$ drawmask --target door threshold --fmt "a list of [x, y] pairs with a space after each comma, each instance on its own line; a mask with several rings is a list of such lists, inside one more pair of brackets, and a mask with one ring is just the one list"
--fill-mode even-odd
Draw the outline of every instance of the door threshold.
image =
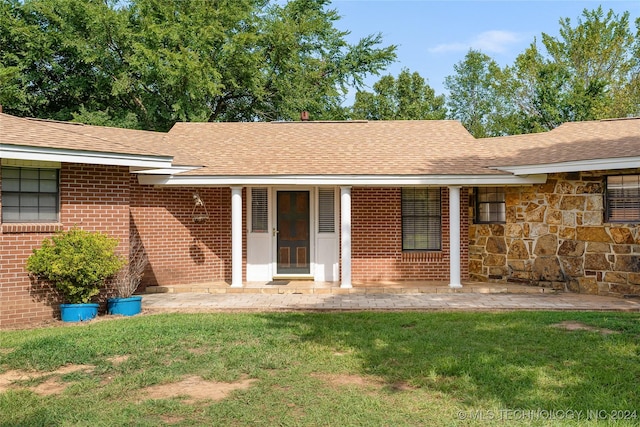
[[276, 281], [277, 280], [286, 280], [305, 281], [314, 281], [314, 277], [311, 275], [275, 275], [272, 280]]

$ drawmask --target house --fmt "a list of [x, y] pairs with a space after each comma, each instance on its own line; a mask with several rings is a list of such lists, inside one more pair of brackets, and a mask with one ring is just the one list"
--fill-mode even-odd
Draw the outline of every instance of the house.
[[568, 123], [546, 133], [475, 140], [457, 121], [381, 121], [237, 123], [177, 123], [167, 134], [20, 118], [0, 113], [1, 211], [0, 328], [54, 317], [55, 305], [31, 283], [23, 266], [32, 249], [53, 232], [75, 226], [107, 232], [121, 241], [121, 250], [126, 253], [130, 236], [139, 235], [151, 262], [141, 286], [224, 281], [231, 287], [290, 278], [339, 283], [343, 288], [369, 286], [384, 281], [447, 281], [452, 288], [460, 288], [465, 281], [513, 281], [593, 294], [640, 294], [640, 249], [637, 223], [640, 219], [640, 118]]

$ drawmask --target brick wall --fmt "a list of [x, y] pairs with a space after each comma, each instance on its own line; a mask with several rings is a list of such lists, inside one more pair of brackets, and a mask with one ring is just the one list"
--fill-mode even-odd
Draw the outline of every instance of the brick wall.
[[[13, 326], [50, 319], [57, 315], [57, 301], [50, 299], [50, 293], [35, 291], [24, 269], [24, 264], [32, 249], [57, 230], [78, 226], [91, 231], [102, 231], [120, 239], [122, 251], [126, 255], [130, 231], [140, 236], [150, 261], [141, 286], [219, 281], [231, 281], [231, 188], [158, 188], [140, 185], [135, 175], [129, 174], [127, 168], [63, 164], [61, 171], [61, 224], [3, 224], [0, 236], [2, 269], [0, 276], [0, 326]], [[442, 188], [442, 250], [433, 252], [402, 252], [401, 188], [352, 188], [352, 271], [354, 282], [367, 282], [391, 280], [449, 280], [449, 234], [448, 191]], [[468, 197], [461, 197], [462, 237], [467, 235]], [[462, 280], [468, 278], [468, 247], [463, 240], [461, 251]], [[195, 207], [193, 195], [196, 191], [204, 203], [208, 216], [206, 221], [195, 222], [193, 217], [205, 214], [203, 207]], [[243, 233], [243, 263], [246, 258], [246, 233]], [[246, 197], [243, 197], [243, 222], [246, 217]]]
[[[157, 188], [139, 185], [136, 177], [132, 175], [131, 225], [132, 231], [139, 234], [150, 262], [142, 282], [141, 286], [181, 284], [231, 280], [231, 188]], [[203, 215], [205, 211], [203, 207], [195, 207], [193, 195], [197, 191], [209, 215], [206, 221], [194, 222], [194, 217]]]
[[[378, 281], [422, 280], [445, 281], [449, 279], [449, 204], [447, 188], [441, 190], [442, 216], [442, 250], [429, 252], [402, 252], [401, 188], [352, 188], [352, 277], [354, 282], [359, 283]], [[468, 279], [468, 246], [465, 238], [468, 233], [468, 211], [466, 191], [463, 188], [461, 200], [461, 279]]]
[[101, 231], [119, 239], [122, 253], [127, 254], [129, 230], [129, 173], [127, 168], [102, 166], [63, 164], [60, 171], [60, 223], [50, 224], [2, 224], [0, 231], [0, 327], [9, 327], [48, 320], [58, 315], [58, 301], [48, 292], [32, 285], [24, 268], [26, 260], [34, 248], [39, 247], [44, 238], [51, 236], [57, 230], [68, 229], [75, 226], [91, 231]]

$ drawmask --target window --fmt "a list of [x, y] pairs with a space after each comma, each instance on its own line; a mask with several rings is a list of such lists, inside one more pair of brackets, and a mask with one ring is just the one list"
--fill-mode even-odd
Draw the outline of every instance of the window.
[[319, 212], [318, 229], [319, 233], [335, 233], [335, 196], [333, 188], [320, 188], [318, 191], [319, 206], [318, 208]]
[[418, 250], [441, 250], [441, 197], [439, 188], [402, 188], [402, 248], [407, 251]]
[[606, 192], [606, 210], [608, 222], [640, 222], [640, 175], [622, 175], [618, 176], [611, 176], [607, 177]]
[[251, 231], [255, 233], [268, 233], [268, 193], [267, 188], [252, 188], [251, 193]]
[[475, 189], [476, 193], [476, 223], [502, 223], [506, 222], [506, 217], [505, 194], [504, 188], [500, 187], [480, 187]]
[[12, 167], [2, 166], [2, 222], [57, 222], [59, 211], [59, 176], [58, 169]]

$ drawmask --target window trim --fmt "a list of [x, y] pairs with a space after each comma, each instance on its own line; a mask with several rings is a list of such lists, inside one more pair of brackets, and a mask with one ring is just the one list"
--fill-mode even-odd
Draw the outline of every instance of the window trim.
[[[604, 185], [605, 190], [604, 193], [604, 203], [605, 207], [604, 218], [606, 223], [614, 223], [621, 224], [628, 223], [632, 224], [636, 223], [640, 223], [640, 174], [618, 174], [616, 175], [609, 175], [605, 176]], [[624, 201], [626, 200], [633, 201], [639, 206], [636, 208], [636, 217], [631, 219], [613, 219], [611, 213], [612, 198], [610, 195], [611, 191], [610, 190], [609, 179], [615, 177], [615, 178], [632, 177], [636, 177], [636, 189], [639, 193], [634, 197], [618, 197]], [[617, 209], [625, 210], [624, 206]]]
[[[402, 187], [400, 199], [401, 207], [401, 247], [403, 253], [428, 252], [438, 252], [442, 251], [443, 240], [442, 219], [442, 189], [439, 187]], [[405, 231], [406, 227], [405, 222], [405, 218], [418, 218], [437, 219], [438, 225], [437, 229], [438, 237], [437, 247], [421, 248], [405, 248]], [[423, 190], [427, 191], [427, 198], [430, 191], [437, 192], [438, 204], [437, 213], [429, 212], [424, 215], [413, 215], [405, 214], [403, 207], [404, 201], [404, 192], [407, 190], [414, 190], [414, 201], [415, 199], [415, 190]], [[412, 233], [415, 235], [419, 233]]]
[[[488, 187], [474, 187], [475, 210], [474, 221], [477, 224], [506, 224], [506, 188], [502, 186], [490, 186]], [[480, 205], [500, 205], [504, 206], [503, 212], [504, 214], [504, 219], [495, 221], [491, 220], [485, 221], [480, 219]], [[502, 190], [503, 200], [501, 201], [496, 201], [480, 202], [480, 190], [487, 190], [489, 189]], [[495, 194], [499, 194], [496, 190]]]
[[[0, 216], [0, 222], [4, 224], [35, 224], [56, 223], [60, 223], [61, 203], [61, 180], [60, 168], [50, 167], [27, 166], [13, 165], [2, 165], [0, 175], [7, 170], [18, 170], [19, 174], [18, 181], [21, 188], [17, 191], [5, 190], [6, 185], [4, 183], [8, 178], [1, 179], [0, 198], [0, 205], [2, 209]], [[22, 195], [28, 194], [37, 195], [39, 200], [39, 195], [55, 195], [55, 218], [37, 219], [27, 219], [22, 216], [21, 207], [19, 202], [18, 209], [18, 219], [5, 219], [6, 197], [9, 194], [18, 196], [19, 199]], [[38, 175], [38, 191], [22, 191], [23, 170], [37, 171]], [[55, 181], [56, 187], [55, 191], [41, 191], [41, 184], [43, 180], [41, 176], [42, 171], [54, 171], [56, 176]], [[41, 207], [38, 199], [37, 213], [39, 218], [41, 213]], [[54, 181], [52, 179], [43, 181]]]

